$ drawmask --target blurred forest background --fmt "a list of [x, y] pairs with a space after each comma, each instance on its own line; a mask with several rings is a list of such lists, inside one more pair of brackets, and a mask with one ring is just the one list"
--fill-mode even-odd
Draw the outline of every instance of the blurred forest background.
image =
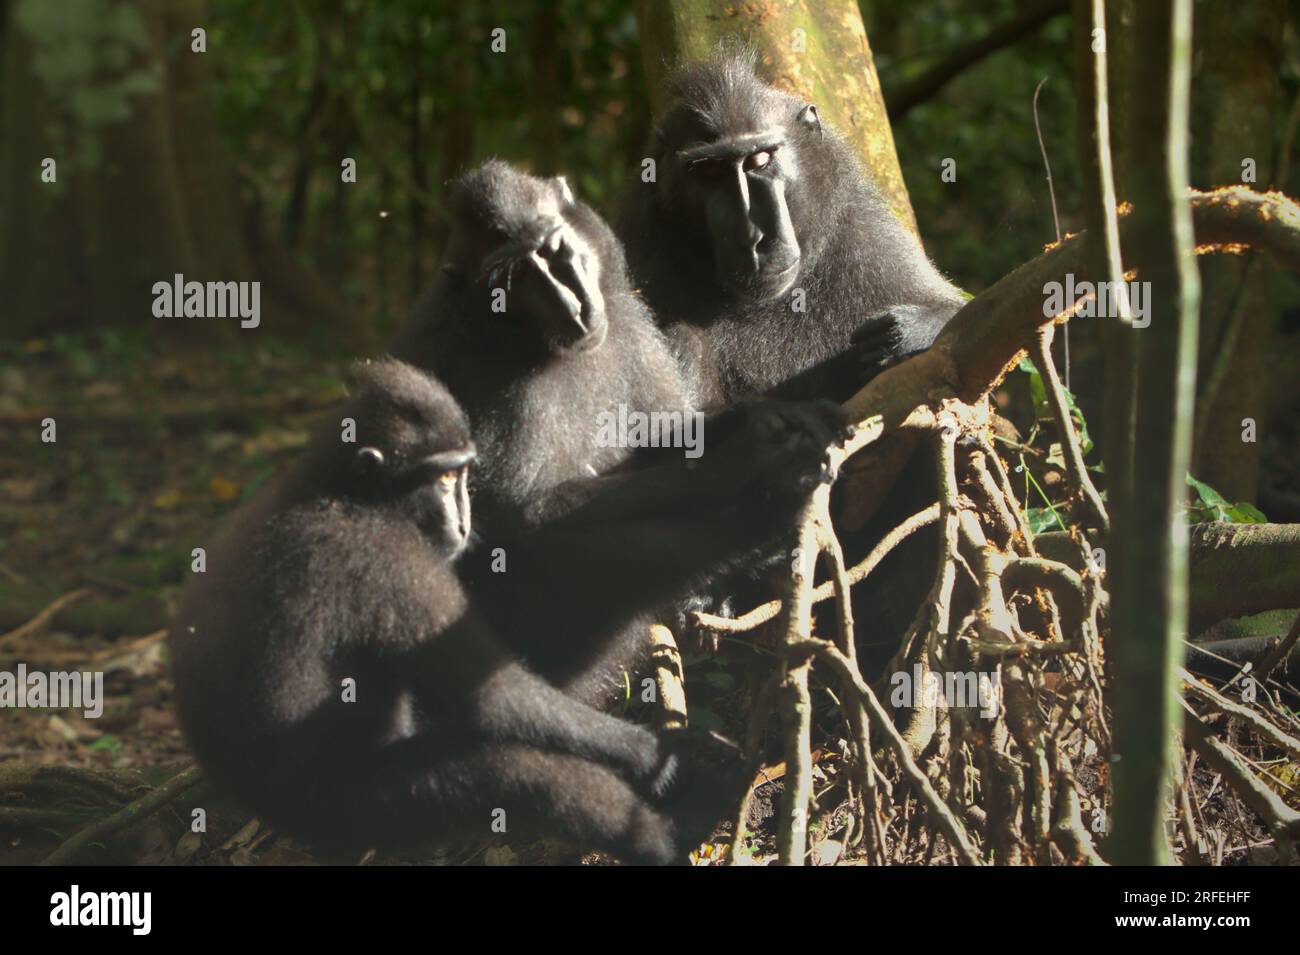
[[[339, 396], [345, 362], [381, 350], [437, 267], [443, 235], [439, 215], [445, 182], [463, 168], [497, 155], [542, 174], [566, 173], [577, 194], [612, 218], [623, 182], [644, 156], [652, 115], [636, 20], [630, 0], [384, 0], [139, 0], [2, 0], [0, 33], [0, 634], [49, 609], [47, 659], [94, 660], [119, 677], [122, 696], [96, 724], [61, 715], [0, 738], [0, 760], [16, 755], [130, 765], [184, 753], [159, 688], [139, 676], [158, 672], [164, 621], [194, 543], [303, 445], [312, 419]], [[1062, 0], [861, 0], [860, 5], [917, 224], [930, 255], [957, 284], [976, 294], [1058, 238], [1031, 104], [1039, 82], [1038, 113], [1063, 233], [1082, 229], [1069, 4]], [[1300, 521], [1300, 287], [1292, 275], [1257, 265], [1253, 257], [1222, 256], [1203, 262], [1202, 377], [1223, 380], [1206, 413], [1235, 434], [1244, 414], [1261, 420], [1258, 444], [1202, 440], [1195, 473], [1232, 502], [1254, 502], [1274, 521]], [[1254, 159], [1253, 187], [1300, 192], [1291, 146], [1300, 112], [1300, 5], [1292, 0], [1197, 1], [1192, 183], [1201, 188], [1243, 182], [1243, 159]], [[145, 288], [179, 270], [196, 280], [262, 279], [262, 327], [155, 320]], [[1072, 323], [1071, 386], [1086, 413], [1100, 408], [1100, 356], [1095, 334], [1085, 321]], [[1003, 411], [1019, 423], [1033, 424], [1029, 375], [1015, 375], [998, 396]], [[720, 663], [702, 662], [707, 682], [725, 694], [732, 679]], [[58, 158], [58, 182], [40, 184], [40, 156]], [[41, 420], [58, 419], [58, 444], [38, 441]], [[206, 54], [190, 55], [193, 28], [206, 30]], [[1244, 308], [1243, 333], [1224, 338], [1231, 314]], [[342, 158], [356, 159], [357, 182], [340, 181]], [[489, 51], [493, 29], [506, 30], [506, 52]], [[956, 160], [956, 181], [941, 179], [945, 159]]]

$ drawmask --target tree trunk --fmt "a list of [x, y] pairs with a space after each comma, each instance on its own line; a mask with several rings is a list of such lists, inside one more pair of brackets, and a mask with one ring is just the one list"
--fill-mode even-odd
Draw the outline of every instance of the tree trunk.
[[853, 146], [866, 171], [889, 201], [896, 215], [915, 234], [916, 223], [899, 165], [874, 62], [857, 3], [852, 0], [772, 0], [762, 3], [737, 3], [732, 0], [637, 0], [636, 12], [641, 36], [641, 47], [654, 114], [657, 119], [668, 105], [665, 79], [668, 69], [679, 62], [709, 57], [722, 41], [749, 44], [759, 53], [760, 73], [774, 85], [802, 96], [817, 105], [820, 115]]
[[[1255, 252], [1239, 256], [1214, 256], [1200, 261], [1203, 292], [1194, 474], [1232, 500], [1257, 500], [1260, 460], [1268, 398], [1270, 342], [1275, 333], [1276, 313], [1270, 306], [1269, 269]], [[1206, 189], [1243, 182], [1243, 159], [1253, 159], [1256, 168], [1253, 188], [1264, 189], [1277, 182], [1275, 135], [1286, 112], [1280, 79], [1285, 12], [1282, 0], [1246, 0], [1233, 4], [1201, 4], [1197, 5], [1196, 60], [1198, 66], [1194, 89], [1193, 186]], [[1243, 418], [1254, 419], [1258, 438], [1252, 442], [1242, 440]]]
[[[1133, 38], [1142, 54], [1124, 64], [1132, 99], [1129, 120], [1129, 149], [1121, 193], [1132, 197], [1131, 238], [1124, 246], [1125, 261], [1149, 287], [1150, 327], [1130, 331], [1136, 351], [1136, 384], [1132, 392], [1134, 442], [1131, 485], [1110, 496], [1112, 514], [1107, 577], [1111, 592], [1112, 635], [1107, 649], [1115, 674], [1112, 686], [1114, 738], [1112, 861], [1118, 864], [1160, 865], [1169, 861], [1164, 822], [1178, 711], [1175, 661], [1181, 662], [1180, 642], [1187, 631], [1187, 530], [1178, 525], [1190, 455], [1199, 296], [1186, 168], [1191, 49], [1191, 0], [1128, 0], [1134, 9]], [[1135, 146], [1144, 138], [1148, 147], [1140, 153]]]
[[[19, 337], [109, 325], [146, 326], [162, 335], [201, 339], [239, 329], [239, 321], [173, 321], [153, 317], [153, 284], [183, 273], [187, 281], [263, 281], [260, 333], [298, 331], [309, 321], [331, 323], [343, 331], [352, 320], [335, 298], [263, 236], [241, 206], [231, 163], [217, 132], [208, 97], [208, 54], [191, 51], [191, 30], [208, 24], [204, 0], [136, 0], [115, 5], [116, 16], [107, 18], [35, 0], [20, 0], [5, 6], [3, 106], [0, 110], [0, 288], [5, 288], [6, 333]], [[47, 157], [57, 162], [57, 182], [41, 182], [42, 162]]]

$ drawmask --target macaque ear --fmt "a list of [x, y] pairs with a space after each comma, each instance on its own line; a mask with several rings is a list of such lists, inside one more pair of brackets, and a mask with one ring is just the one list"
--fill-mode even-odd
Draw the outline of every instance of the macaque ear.
[[567, 181], [566, 177], [562, 175], [555, 177], [557, 189], [562, 200], [566, 205], [573, 205], [576, 201], [573, 193]]
[[374, 363], [370, 358], [354, 360], [348, 364], [343, 373], [343, 380], [349, 393], [353, 393], [362, 387], [369, 379], [374, 369]]
[[448, 262], [440, 265], [440, 270], [447, 278], [450, 284], [454, 288], [459, 288], [464, 286], [466, 279], [468, 273], [464, 266], [459, 263], [453, 262]]

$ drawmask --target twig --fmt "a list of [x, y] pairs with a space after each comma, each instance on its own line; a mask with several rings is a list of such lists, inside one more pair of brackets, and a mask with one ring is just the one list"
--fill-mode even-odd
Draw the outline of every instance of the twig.
[[[867, 856], [877, 859], [883, 858], [883, 830], [879, 818], [879, 790], [876, 771], [870, 745], [870, 723], [866, 709], [861, 700], [851, 695], [840, 705], [848, 720], [853, 737], [854, 757], [861, 787], [858, 822], [867, 841]], [[842, 547], [834, 531], [829, 512], [824, 510], [819, 514], [817, 523], [818, 545], [824, 558], [829, 564], [837, 611], [837, 645], [847, 659], [857, 668], [855, 629], [852, 606], [851, 583], [845, 564]], [[829, 508], [829, 494], [824, 502]]]
[[1183, 832], [1186, 845], [1186, 853], [1195, 865], [1205, 865], [1205, 860], [1200, 850], [1201, 837], [1196, 826], [1190, 793], [1193, 782], [1188, 766], [1181, 759], [1175, 761], [1176, 778], [1174, 784], [1177, 805], [1179, 824]]
[[1005, 565], [1002, 574], [1004, 581], [1013, 586], [1023, 586], [1028, 585], [1042, 588], [1063, 602], [1076, 616], [1075, 623], [1082, 623], [1085, 619], [1088, 603], [1087, 589], [1082, 577], [1067, 565], [1056, 561], [1034, 557], [1002, 558]]
[[1075, 490], [1087, 507], [1099, 527], [1104, 531], [1109, 532], [1109, 518], [1104, 504], [1088, 473], [1061, 382], [1051, 355], [1051, 346], [1055, 325], [1042, 326], [1035, 340], [1035, 358], [1053, 414], [1064, 453], [1067, 474]]
[[1208, 704], [1212, 709], [1238, 718], [1248, 723], [1255, 732], [1283, 750], [1300, 759], [1300, 741], [1284, 732], [1254, 711], [1225, 697], [1202, 683], [1185, 668], [1179, 667], [1179, 674], [1190, 691]]
[[[937, 521], [939, 512], [938, 505], [934, 504], [913, 515], [889, 532], [866, 557], [847, 572], [849, 585], [856, 585], [866, 578], [894, 548], [913, 533]], [[758, 606], [738, 617], [731, 618], [698, 612], [692, 615], [692, 622], [703, 628], [717, 632], [734, 633], [749, 631], [775, 618], [784, 606], [782, 599], [774, 599]], [[834, 581], [827, 581], [815, 588], [811, 597], [815, 605], [835, 596]]]
[[982, 865], [981, 860], [964, 828], [913, 758], [907, 744], [870, 687], [851, 663], [831, 642], [811, 638], [789, 645], [790, 652], [818, 657], [831, 666], [846, 686], [851, 686], [867, 707], [871, 718], [882, 729], [904, 772], [963, 862], [968, 865]]
[[996, 26], [988, 33], [953, 51], [918, 77], [886, 93], [886, 106], [889, 119], [895, 126], [910, 110], [932, 98], [953, 78], [991, 54], [1023, 38], [1066, 9], [1066, 0], [1041, 0], [1037, 4], [1021, 11], [1009, 20]]
[[44, 866], [63, 865], [72, 859], [82, 848], [111, 834], [135, 824], [157, 811], [177, 796], [201, 782], [201, 772], [197, 766], [193, 766], [172, 778], [162, 786], [74, 835], [62, 844], [40, 863]]
[[1210, 767], [1220, 773], [1225, 780], [1241, 797], [1246, 804], [1264, 819], [1278, 844], [1279, 851], [1285, 858], [1290, 855], [1293, 843], [1300, 835], [1300, 813], [1286, 805], [1277, 794], [1251, 772], [1242, 762], [1238, 754], [1211, 733], [1209, 729], [1184, 703], [1185, 712], [1184, 725], [1188, 741]]
[[[1057, 204], [1051, 167], [1041, 128], [1038, 106], [1039, 95], [1047, 80], [1045, 76], [1036, 86], [1032, 101], [1032, 113], [1036, 136], [1044, 166], [1054, 224], [1054, 241], [1059, 244], [1062, 238]], [[1071, 371], [1069, 340], [1069, 324], [1064, 326], [1063, 343], [1063, 354], [1067, 389]]]
[[51, 622], [55, 615], [67, 607], [88, 596], [93, 592], [88, 588], [78, 588], [56, 599], [38, 613], [34, 618], [14, 629], [0, 636], [0, 645], [39, 633]]
[[1259, 665], [1255, 672], [1254, 677], [1262, 685], [1268, 678], [1271, 673], [1281, 662], [1287, 658], [1300, 639], [1300, 613], [1298, 613], [1287, 635]]

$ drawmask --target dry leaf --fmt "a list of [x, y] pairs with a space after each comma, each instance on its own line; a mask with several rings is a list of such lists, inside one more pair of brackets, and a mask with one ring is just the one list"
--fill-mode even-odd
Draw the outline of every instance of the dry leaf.
[[211, 481], [210, 488], [213, 495], [217, 500], [224, 501], [231, 501], [238, 497], [239, 493], [239, 485], [219, 476], [214, 476]]
[[165, 509], [169, 510], [175, 508], [181, 500], [181, 494], [179, 490], [173, 488], [162, 492], [155, 496], [153, 500], [153, 506], [161, 509]]

